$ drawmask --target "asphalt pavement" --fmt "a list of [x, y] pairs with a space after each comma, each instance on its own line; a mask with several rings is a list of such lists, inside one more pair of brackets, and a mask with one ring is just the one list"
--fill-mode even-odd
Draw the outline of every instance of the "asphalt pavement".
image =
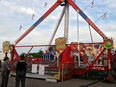
[[[38, 79], [26, 78], [26, 86], [24, 87], [116, 87], [116, 83], [108, 83], [102, 82], [100, 81], [96, 82], [93, 80], [83, 80], [75, 78], [68, 80], [66, 80], [62, 82], [56, 82], [58, 83], [52, 82], [47, 82], [44, 80]], [[15, 77], [9, 77], [8, 87], [15, 87]], [[1, 75], [0, 76], [0, 84], [1, 82]], [[19, 86], [21, 87], [21, 85]], [[1, 74], [1, 71], [0, 73]]]

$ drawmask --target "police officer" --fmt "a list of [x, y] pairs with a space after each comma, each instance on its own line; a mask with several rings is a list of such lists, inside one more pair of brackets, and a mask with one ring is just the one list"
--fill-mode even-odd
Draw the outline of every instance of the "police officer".
[[26, 61], [25, 59], [24, 61], [24, 54], [21, 54], [20, 56], [20, 60], [17, 61], [14, 65], [16, 69], [16, 87], [19, 87], [20, 80], [21, 82], [22, 87], [25, 87], [25, 80], [26, 74], [26, 70], [28, 66], [27, 62]]
[[7, 87], [9, 75], [11, 67], [9, 63], [9, 58], [8, 57], [4, 57], [4, 62], [2, 64], [2, 78], [1, 87]]
[[1, 59], [0, 61], [0, 69], [1, 67]]

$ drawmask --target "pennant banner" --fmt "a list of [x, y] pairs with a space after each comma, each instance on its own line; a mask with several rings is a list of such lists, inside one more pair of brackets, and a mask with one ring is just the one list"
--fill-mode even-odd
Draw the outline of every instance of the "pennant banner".
[[107, 18], [107, 13], [105, 13], [102, 17], [103, 19]]
[[22, 27], [21, 24], [19, 29], [21, 32]]
[[46, 8], [48, 3], [46, 2], [45, 1], [45, 6], [44, 7]]
[[32, 16], [32, 21], [34, 19], [35, 15], [34, 13]]
[[91, 2], [91, 6], [93, 9], [94, 4], [94, 0]]

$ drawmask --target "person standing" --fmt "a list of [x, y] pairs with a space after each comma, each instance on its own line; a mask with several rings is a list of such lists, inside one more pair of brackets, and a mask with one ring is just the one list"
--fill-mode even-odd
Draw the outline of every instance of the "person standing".
[[8, 57], [4, 57], [4, 62], [2, 64], [2, 78], [1, 87], [7, 87], [9, 76], [10, 71], [11, 67], [9, 63], [9, 58]]
[[1, 67], [1, 59], [0, 61], [0, 69]]
[[22, 87], [25, 87], [25, 82], [26, 74], [26, 70], [28, 66], [28, 64], [26, 60], [23, 59], [25, 58], [23, 53], [22, 55], [21, 53], [20, 57], [20, 61], [19, 59], [14, 65], [16, 69], [16, 82], [15, 86], [18, 87], [19, 87], [20, 80], [21, 82]]

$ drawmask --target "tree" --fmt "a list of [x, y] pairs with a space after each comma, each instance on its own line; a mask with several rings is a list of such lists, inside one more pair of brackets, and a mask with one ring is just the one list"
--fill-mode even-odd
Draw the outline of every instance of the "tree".
[[44, 52], [42, 50], [38, 50], [40, 51], [36, 53], [29, 53], [29, 55], [32, 55], [34, 57], [43, 57]]
[[27, 54], [25, 53], [21, 53], [25, 55]]

